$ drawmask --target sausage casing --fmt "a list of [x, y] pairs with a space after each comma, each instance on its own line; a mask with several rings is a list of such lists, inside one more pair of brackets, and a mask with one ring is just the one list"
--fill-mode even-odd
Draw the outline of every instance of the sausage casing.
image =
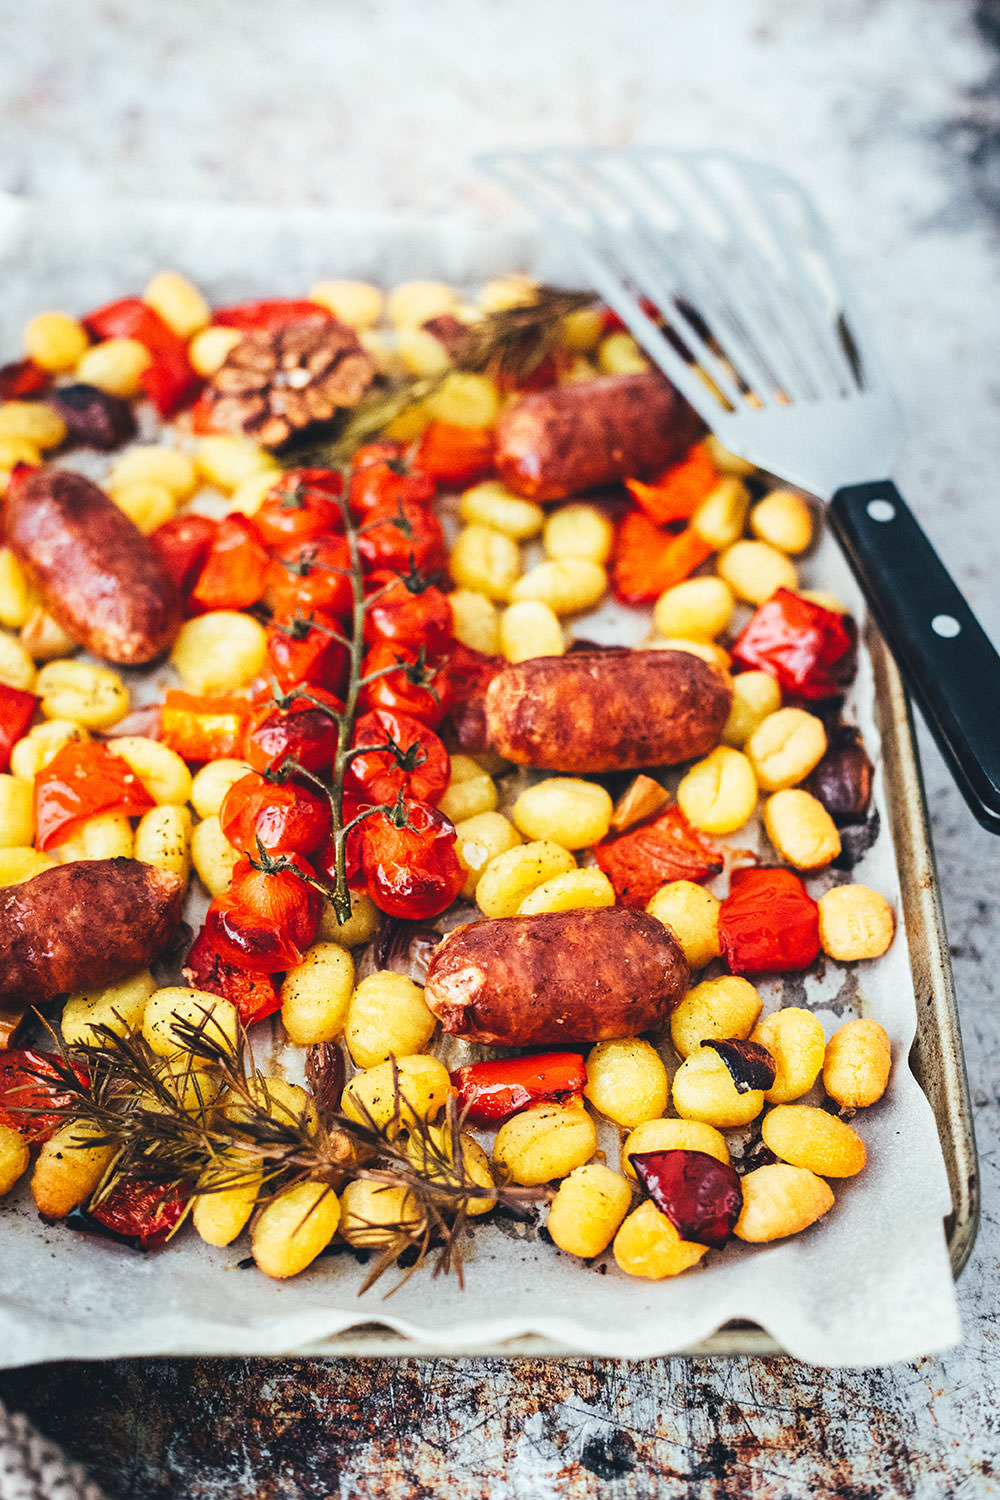
[[540, 657], [505, 666], [490, 683], [486, 697], [487, 725], [493, 749], [515, 763], [569, 772], [603, 772], [675, 764], [703, 755], [717, 745], [730, 710], [732, 691], [727, 678], [693, 653], [668, 650], [641, 651], [611, 650], [573, 653], [562, 657]]
[[538, 501], [553, 500], [629, 477], [649, 477], [679, 459], [699, 434], [698, 419], [673, 387], [659, 374], [652, 372], [606, 377], [531, 393], [510, 407], [498, 422], [495, 460], [498, 473], [510, 489]]
[[661, 1026], [682, 997], [688, 980], [688, 968], [678, 942], [664, 925], [643, 912], [623, 907], [610, 907], [487, 920], [458, 929], [447, 936], [432, 955], [423, 996], [447, 1033], [475, 1042], [511, 1046], [544, 1046], [593, 1042], [635, 1035]]
[[147, 538], [101, 489], [82, 475], [45, 466], [9, 485], [5, 506], [6, 540], [38, 589], [47, 609], [68, 634], [98, 657], [129, 666], [151, 661], [167, 649], [180, 623], [180, 603]]
[[110, 985], [145, 967], [169, 946], [180, 925], [183, 888], [177, 877], [134, 859], [82, 861], [56, 866], [20, 884], [0, 890], [0, 1011], [15, 1015], [58, 994]]

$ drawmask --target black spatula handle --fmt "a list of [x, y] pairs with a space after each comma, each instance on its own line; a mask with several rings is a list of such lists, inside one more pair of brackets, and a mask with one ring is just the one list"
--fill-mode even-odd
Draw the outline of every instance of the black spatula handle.
[[1000, 657], [893, 483], [887, 480], [843, 487], [832, 497], [828, 516], [876, 619], [958, 785], [978, 821], [991, 832], [1000, 833]]

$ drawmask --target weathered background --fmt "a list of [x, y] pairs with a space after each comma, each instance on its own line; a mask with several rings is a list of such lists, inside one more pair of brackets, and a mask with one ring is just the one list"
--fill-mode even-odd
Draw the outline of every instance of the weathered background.
[[[477, 148], [542, 141], [726, 145], [771, 157], [803, 178], [836, 226], [898, 386], [911, 433], [898, 477], [995, 639], [1000, 637], [1000, 528], [997, 524], [1000, 147], [1000, 5], [962, 0], [568, 0], [240, 0], [0, 0], [0, 190], [62, 198], [126, 195], [502, 213], [503, 203], [478, 182], [468, 160]], [[946, 1357], [870, 1373], [813, 1371], [790, 1361], [535, 1362], [459, 1361], [143, 1361], [39, 1368], [0, 1377], [0, 1396], [82, 1460], [111, 1497], [422, 1497], [568, 1500], [579, 1495], [865, 1500], [886, 1496], [975, 1497], [998, 1494], [997, 1204], [1000, 846], [974, 825], [924, 737], [927, 782], [976, 1107], [985, 1183], [985, 1226], [961, 1287], [965, 1343]]]

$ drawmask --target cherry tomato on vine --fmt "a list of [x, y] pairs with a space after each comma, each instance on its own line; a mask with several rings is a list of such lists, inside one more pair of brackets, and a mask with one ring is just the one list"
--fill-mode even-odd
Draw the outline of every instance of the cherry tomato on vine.
[[296, 853], [307, 855], [316, 849], [328, 834], [330, 825], [330, 809], [327, 800], [307, 788], [292, 782], [272, 783], [254, 771], [241, 778], [230, 787], [223, 801], [219, 816], [222, 831], [230, 843], [241, 852], [258, 856], [258, 839], [269, 854]]
[[357, 720], [352, 745], [357, 746], [383, 744], [391, 740], [398, 748], [404, 762], [390, 749], [369, 751], [352, 759], [350, 773], [353, 779], [374, 802], [393, 803], [400, 792], [426, 802], [434, 803], [447, 788], [451, 774], [450, 758], [440, 738], [422, 722], [408, 714], [381, 709], [366, 714]]
[[438, 517], [422, 503], [407, 498], [372, 510], [359, 537], [359, 548], [367, 571], [386, 570], [405, 573], [412, 568], [428, 573], [440, 571], [446, 566], [447, 554], [443, 531]]
[[299, 612], [274, 616], [268, 628], [266, 646], [269, 663], [269, 675], [274, 677], [281, 689], [286, 691], [301, 683], [316, 684], [340, 693], [346, 687], [349, 659], [348, 648], [330, 632], [343, 635], [341, 624], [331, 615], [317, 611], [307, 616]]
[[342, 489], [341, 475], [332, 469], [289, 469], [278, 479], [253, 517], [255, 523], [266, 545], [274, 549], [310, 540], [325, 533], [343, 531], [343, 519], [337, 499]]
[[398, 501], [409, 501], [416, 505], [429, 506], [434, 497], [436, 487], [429, 475], [410, 471], [401, 445], [389, 442], [376, 442], [360, 448], [353, 458], [350, 494], [352, 513], [363, 521], [384, 510], [395, 511]]
[[270, 973], [296, 966], [316, 936], [323, 898], [307, 881], [313, 871], [299, 855], [281, 856], [281, 869], [260, 868], [245, 855], [236, 864], [229, 892], [212, 900], [205, 920], [210, 941], [225, 960], [256, 973]]
[[[243, 755], [257, 771], [279, 766], [288, 758], [296, 759], [306, 770], [317, 772], [329, 769], [336, 753], [338, 730], [336, 722], [324, 708], [304, 697], [297, 697], [283, 707], [269, 697], [248, 725], [244, 741]], [[318, 700], [334, 712], [340, 712], [343, 706], [340, 700], [322, 687], [310, 688], [310, 698]]]
[[406, 804], [407, 826], [397, 828], [391, 814], [376, 813], [363, 824], [363, 863], [367, 890], [376, 906], [387, 914], [403, 918], [420, 919], [437, 915], [446, 909], [456, 897], [464, 884], [465, 874], [455, 851], [456, 835], [454, 826], [435, 808], [416, 799]]
[[[345, 869], [348, 886], [359, 888], [363, 887], [362, 864], [363, 849], [362, 845], [364, 821], [348, 833], [345, 842]], [[312, 863], [319, 874], [333, 884], [337, 876], [334, 839], [331, 835], [312, 857]], [[362, 797], [345, 788], [342, 801], [342, 820], [345, 828], [372, 804], [366, 792]]]
[[343, 619], [351, 615], [353, 604], [353, 594], [350, 576], [351, 561], [349, 546], [345, 537], [328, 532], [307, 541], [290, 544], [277, 549], [268, 576], [267, 601], [275, 614], [311, 613], [321, 611]]
[[382, 709], [409, 714], [433, 728], [440, 722], [449, 707], [451, 699], [446, 673], [441, 667], [424, 662], [421, 652], [411, 647], [381, 641], [370, 649], [363, 662], [362, 675], [386, 672], [365, 685], [362, 694], [363, 702], [369, 710]]
[[203, 928], [188, 954], [183, 971], [184, 976], [193, 987], [223, 996], [235, 1005], [244, 1027], [276, 1013], [281, 1004], [279, 991], [270, 975], [248, 972], [242, 967], [227, 961], [214, 945], [207, 930]]
[[367, 642], [387, 641], [418, 648], [423, 644], [430, 656], [441, 655], [448, 649], [453, 638], [453, 618], [451, 605], [446, 595], [435, 586], [428, 584], [411, 589], [403, 579], [389, 572], [379, 571], [366, 580], [372, 592], [384, 588], [385, 592], [369, 603], [365, 620], [364, 635]]

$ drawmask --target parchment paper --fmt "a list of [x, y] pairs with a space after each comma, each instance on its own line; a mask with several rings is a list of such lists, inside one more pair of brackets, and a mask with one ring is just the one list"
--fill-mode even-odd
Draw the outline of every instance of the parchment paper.
[[[145, 1256], [40, 1222], [24, 1188], [0, 1202], [0, 1367], [60, 1358], [135, 1355], [324, 1353], [324, 1342], [354, 1325], [378, 1321], [441, 1352], [473, 1350], [532, 1333], [582, 1353], [631, 1358], [666, 1354], [703, 1338], [731, 1318], [754, 1320], [799, 1358], [826, 1365], [877, 1365], [936, 1351], [957, 1341], [960, 1329], [941, 1219], [952, 1206], [932, 1111], [906, 1064], [917, 1014], [902, 923], [892, 949], [878, 963], [842, 966], [820, 960], [815, 973], [762, 983], [767, 1008], [804, 1003], [818, 1012], [828, 1032], [854, 1013], [878, 1018], [893, 1040], [894, 1073], [886, 1098], [854, 1119], [870, 1158], [860, 1177], [835, 1184], [836, 1204], [825, 1220], [800, 1236], [765, 1247], [732, 1245], [674, 1281], [651, 1283], [624, 1277], [608, 1254], [587, 1266], [539, 1240], [536, 1227], [501, 1219], [480, 1221], [468, 1236], [465, 1286], [422, 1270], [387, 1301], [385, 1283], [358, 1297], [363, 1272], [350, 1253], [323, 1257], [301, 1278], [278, 1284], [240, 1265], [248, 1253], [245, 1239], [224, 1250], [209, 1249], [187, 1228], [166, 1250]], [[183, 269], [217, 300], [305, 291], [323, 277], [358, 276], [386, 284], [429, 276], [468, 285], [513, 268], [574, 284], [578, 278], [524, 228], [496, 230], [445, 221], [347, 218], [320, 210], [276, 211], [154, 204], [61, 207], [0, 198], [0, 256], [5, 290], [0, 308], [0, 361], [16, 357], [25, 318], [47, 307], [81, 311], [141, 287], [162, 266]], [[901, 916], [898, 882], [879, 768], [874, 798], [884, 821], [881, 838], [850, 875], [809, 877], [814, 896], [836, 880], [860, 880], [885, 893]], [[806, 565], [808, 583], [835, 591], [861, 620], [862, 602], [837, 549], [826, 539]], [[870, 663], [863, 651], [850, 707], [874, 761], [879, 759]], [[577, 628], [579, 635], [639, 639], [646, 626], [612, 610]], [[276, 1028], [257, 1027], [254, 1041], [265, 1060], [276, 1048]], [[758, 832], [742, 830], [731, 842], [752, 847]]]

